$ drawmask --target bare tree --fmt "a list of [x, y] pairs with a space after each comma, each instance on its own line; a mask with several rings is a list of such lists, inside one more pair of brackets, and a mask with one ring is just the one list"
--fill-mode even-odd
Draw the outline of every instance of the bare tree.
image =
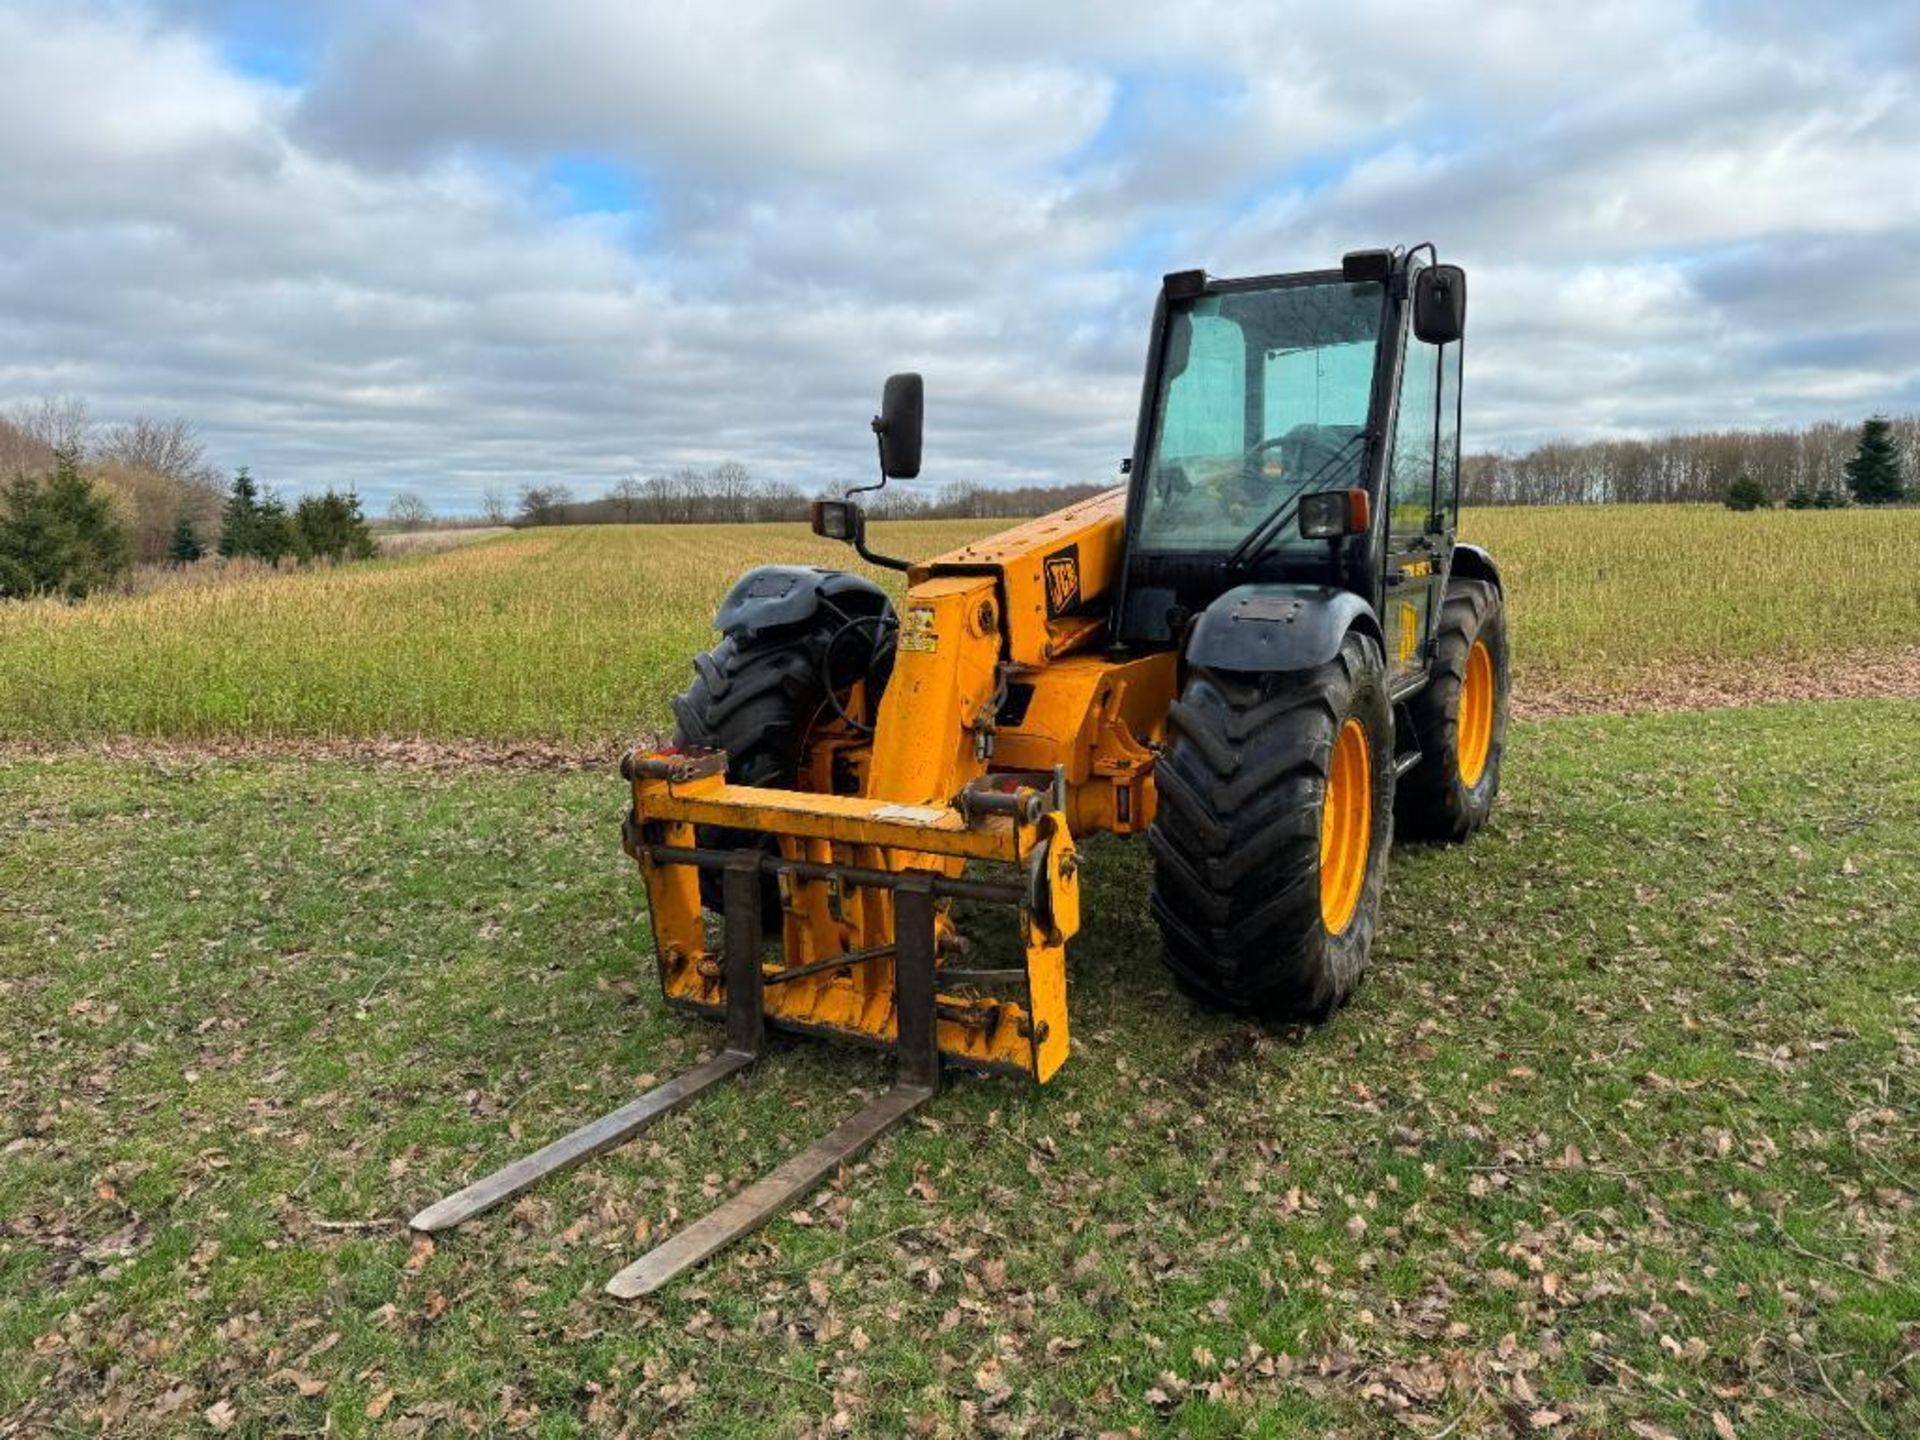
[[18, 407], [10, 418], [15, 426], [32, 439], [55, 451], [69, 451], [79, 456], [87, 450], [93, 429], [89, 406], [79, 397], [47, 397]]
[[483, 489], [480, 499], [481, 515], [489, 526], [503, 526], [509, 522], [509, 513], [507, 499], [500, 487], [490, 485]]
[[646, 487], [637, 476], [626, 476], [617, 481], [609, 490], [608, 497], [618, 507], [622, 523], [633, 523], [638, 508], [646, 496]]
[[12, 420], [0, 418], [0, 479], [9, 479], [20, 473], [36, 473], [50, 468], [53, 460], [52, 450]]
[[107, 427], [94, 448], [99, 459], [141, 468], [185, 484], [218, 483], [207, 457], [205, 446], [187, 419], [158, 420], [143, 417]]
[[425, 501], [411, 492], [402, 491], [396, 494], [387, 507], [387, 519], [401, 529], [411, 531], [424, 528], [433, 518], [433, 513]]

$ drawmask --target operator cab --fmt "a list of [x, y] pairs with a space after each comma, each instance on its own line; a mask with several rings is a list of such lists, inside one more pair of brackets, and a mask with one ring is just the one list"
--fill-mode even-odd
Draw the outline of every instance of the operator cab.
[[[1358, 593], [1384, 616], [1389, 603], [1412, 606], [1409, 634], [1416, 653], [1423, 649], [1443, 564], [1395, 564], [1410, 557], [1433, 558], [1450, 543], [1457, 509], [1459, 408], [1465, 277], [1458, 266], [1434, 264], [1431, 245], [1405, 252], [1357, 251], [1338, 269], [1242, 279], [1215, 279], [1195, 270], [1167, 275], [1157, 304], [1133, 457], [1126, 532], [1128, 551], [1115, 613], [1117, 639], [1131, 646], [1177, 644], [1189, 620], [1229, 589], [1254, 581], [1320, 585]], [[1418, 595], [1402, 600], [1392, 573], [1410, 570]]]

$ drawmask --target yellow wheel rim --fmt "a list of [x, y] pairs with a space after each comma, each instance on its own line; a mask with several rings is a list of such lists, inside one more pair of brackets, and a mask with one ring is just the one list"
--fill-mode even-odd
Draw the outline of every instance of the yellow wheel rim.
[[1484, 774], [1491, 747], [1495, 692], [1492, 660], [1484, 642], [1476, 640], [1470, 649], [1459, 701], [1458, 730], [1459, 771], [1462, 783], [1470, 789], [1476, 786]]
[[1320, 867], [1321, 907], [1324, 926], [1330, 934], [1345, 932], [1358, 906], [1367, 871], [1371, 840], [1372, 800], [1371, 759], [1367, 731], [1358, 720], [1350, 718], [1343, 723], [1335, 741], [1325, 789], [1321, 819]]

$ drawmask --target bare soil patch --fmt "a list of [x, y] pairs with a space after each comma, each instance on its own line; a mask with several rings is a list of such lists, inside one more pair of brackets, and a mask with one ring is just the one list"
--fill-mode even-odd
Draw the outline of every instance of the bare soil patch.
[[1748, 667], [1707, 670], [1685, 665], [1649, 665], [1631, 689], [1603, 691], [1585, 686], [1534, 689], [1513, 696], [1513, 716], [1527, 721], [1582, 714], [1614, 714], [1734, 708], [1764, 704], [1815, 700], [1920, 699], [1920, 644], [1891, 650], [1800, 659], [1775, 658]]

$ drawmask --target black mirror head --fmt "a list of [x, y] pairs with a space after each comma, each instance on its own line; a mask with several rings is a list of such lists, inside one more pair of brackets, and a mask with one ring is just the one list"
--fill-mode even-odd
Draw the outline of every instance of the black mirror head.
[[1349, 283], [1371, 282], [1384, 284], [1391, 278], [1393, 270], [1393, 256], [1391, 251], [1383, 248], [1350, 251], [1343, 256], [1341, 268], [1343, 280]]
[[1463, 336], [1466, 308], [1466, 277], [1462, 266], [1436, 263], [1419, 272], [1415, 282], [1413, 327], [1416, 337], [1427, 344], [1442, 345], [1460, 340]]
[[924, 408], [924, 388], [921, 374], [908, 372], [891, 375], [885, 383], [881, 413], [872, 423], [879, 440], [882, 472], [886, 478], [913, 479], [920, 472]]
[[845, 500], [814, 500], [810, 506], [810, 524], [813, 533], [824, 538], [851, 544], [857, 544], [864, 534], [864, 516], [861, 508], [856, 502]]

